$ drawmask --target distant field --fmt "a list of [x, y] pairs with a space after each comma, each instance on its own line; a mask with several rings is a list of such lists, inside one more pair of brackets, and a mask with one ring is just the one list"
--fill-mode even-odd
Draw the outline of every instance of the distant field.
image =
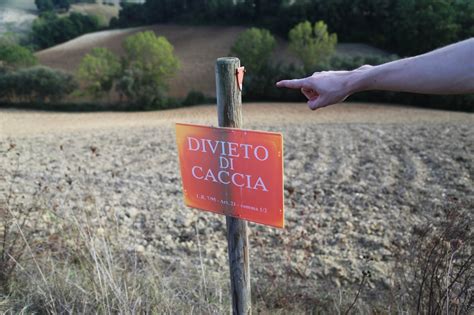
[[[175, 122], [182, 122], [215, 125], [217, 122], [215, 105], [203, 105], [186, 108], [147, 112], [134, 112], [70, 113], [0, 109], [0, 137], [31, 136], [45, 133], [60, 134], [67, 132], [79, 132], [106, 129], [115, 129], [153, 127], [169, 127]], [[245, 103], [243, 108], [245, 117], [245, 124], [268, 126], [310, 124], [423, 124], [427, 123], [436, 124], [474, 124], [474, 114], [423, 109], [391, 105], [360, 103], [337, 104], [315, 112], [311, 112], [304, 103]]]
[[[42, 64], [55, 68], [63, 69], [67, 71], [74, 71], [85, 54], [95, 47], [106, 47], [119, 54], [124, 53], [121, 44], [125, 37], [140, 31], [152, 30], [158, 35], [165, 36], [173, 45], [177, 56], [181, 62], [181, 68], [177, 76], [170, 84], [171, 89], [170, 95], [174, 97], [185, 97], [189, 91], [194, 90], [200, 91], [210, 96], [215, 95], [214, 63], [217, 58], [229, 55], [230, 49], [240, 33], [244, 31], [244, 27], [183, 26], [173, 25], [154, 25], [154, 26], [117, 30], [105, 31], [84, 35], [66, 43], [38, 52], [37, 57]], [[338, 53], [343, 55], [366, 54], [386, 54], [385, 52], [364, 44], [346, 44], [338, 45]], [[282, 39], [278, 39], [278, 47], [275, 54], [276, 60], [297, 61], [288, 51], [287, 42]]]

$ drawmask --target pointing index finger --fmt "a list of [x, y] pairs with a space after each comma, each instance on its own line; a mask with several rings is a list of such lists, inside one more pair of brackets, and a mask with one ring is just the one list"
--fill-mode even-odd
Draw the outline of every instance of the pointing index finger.
[[302, 87], [306, 87], [306, 79], [294, 79], [292, 80], [283, 80], [276, 83], [276, 86], [279, 87], [284, 87], [294, 89], [301, 89]]

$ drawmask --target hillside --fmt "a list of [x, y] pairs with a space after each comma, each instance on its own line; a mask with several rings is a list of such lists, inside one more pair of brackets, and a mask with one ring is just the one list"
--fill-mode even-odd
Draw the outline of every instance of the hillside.
[[[84, 55], [95, 47], [106, 47], [118, 54], [123, 54], [121, 44], [125, 37], [140, 31], [152, 30], [158, 35], [166, 37], [173, 45], [177, 56], [181, 62], [181, 68], [177, 76], [170, 84], [170, 94], [174, 97], [185, 97], [189, 91], [194, 90], [200, 91], [207, 95], [214, 96], [215, 92], [214, 63], [217, 58], [228, 55], [231, 47], [240, 33], [246, 29], [244, 27], [200, 26], [154, 25], [154, 26], [117, 30], [103, 31], [84, 35], [63, 44], [41, 51], [36, 54], [41, 64], [72, 72], [76, 69]], [[355, 54], [383, 54], [384, 52], [364, 44], [339, 44], [338, 53], [346, 55]], [[287, 42], [279, 38], [275, 56], [276, 60], [296, 61], [287, 50]]]
[[106, 47], [118, 54], [123, 54], [121, 44], [125, 37], [140, 31], [152, 30], [158, 35], [165, 36], [175, 48], [175, 52], [181, 63], [181, 68], [177, 76], [170, 84], [171, 89], [170, 94], [175, 97], [185, 97], [190, 90], [197, 90], [209, 95], [215, 95], [214, 63], [216, 58], [228, 55], [230, 48], [240, 32], [245, 29], [241, 27], [207, 27], [164, 25], [155, 25], [155, 26], [118, 30], [104, 31], [91, 34], [87, 34], [63, 44], [38, 52], [37, 57], [42, 64], [55, 68], [63, 69], [67, 71], [75, 71], [83, 56], [95, 47]]

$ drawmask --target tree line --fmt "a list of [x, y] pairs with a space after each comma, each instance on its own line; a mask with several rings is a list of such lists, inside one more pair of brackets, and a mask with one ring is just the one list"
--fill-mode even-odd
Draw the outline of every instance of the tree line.
[[454, 42], [474, 36], [474, 1], [470, 0], [318, 0], [238, 0], [148, 0], [143, 4], [124, 4], [119, 17], [111, 22], [112, 27], [124, 27], [148, 24], [173, 22], [206, 24], [211, 23], [254, 26], [268, 29], [278, 35], [287, 37], [290, 29], [299, 22], [307, 20], [313, 23], [323, 19], [332, 31], [337, 33], [342, 42], [364, 42], [392, 51], [402, 56], [418, 54]]
[[107, 95], [114, 89], [118, 92], [123, 103], [130, 108], [139, 109], [164, 108], [168, 106], [166, 94], [168, 80], [179, 70], [179, 62], [173, 53], [173, 46], [163, 37], [157, 37], [152, 31], [137, 33], [126, 38], [123, 43], [125, 54], [122, 58], [105, 48], [95, 48], [83, 58], [75, 75], [39, 65], [31, 50], [4, 39], [0, 41], [0, 101], [10, 103], [34, 103], [41, 104], [61, 101], [74, 92], [75, 96], [85, 94], [97, 100]]
[[95, 3], [95, 0], [34, 0], [40, 14], [38, 18], [34, 20], [29, 36], [28, 43], [33, 49], [45, 49], [77, 37], [81, 35], [99, 30], [106, 26], [101, 24], [97, 16], [72, 12], [65, 15], [60, 13], [65, 13], [69, 11], [71, 4], [77, 3], [88, 2]]
[[[276, 88], [274, 83], [282, 79], [306, 77], [316, 71], [337, 70], [351, 70], [366, 64], [377, 65], [400, 58], [396, 55], [382, 56], [365, 55], [350, 57], [345, 57], [335, 54], [335, 48], [338, 38], [336, 34], [329, 32], [328, 27], [322, 20], [312, 23], [305, 21], [294, 26], [288, 33], [289, 47], [293, 54], [299, 58], [299, 64], [275, 62], [272, 58], [276, 45], [275, 37], [267, 30], [258, 28], [251, 28], [243, 32], [237, 39], [231, 50], [230, 55], [237, 56], [241, 59], [242, 64], [246, 66], [247, 72], [245, 79], [246, 83], [243, 90], [244, 98], [248, 101], [306, 101], [299, 91]], [[459, 95], [439, 96], [408, 93], [377, 91], [357, 93], [351, 96], [349, 100], [369, 102], [406, 104], [455, 110], [474, 111], [474, 95]]]
[[52, 11], [53, 10], [64, 11], [68, 11], [70, 8], [71, 4], [84, 2], [89, 3], [95, 3], [95, 0], [35, 0], [35, 4], [37, 8], [40, 12]]

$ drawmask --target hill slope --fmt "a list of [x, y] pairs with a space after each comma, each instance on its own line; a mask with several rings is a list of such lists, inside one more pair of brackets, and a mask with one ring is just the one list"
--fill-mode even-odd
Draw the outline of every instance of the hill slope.
[[[140, 31], [152, 30], [159, 36], [165, 36], [174, 46], [176, 56], [181, 60], [181, 68], [177, 75], [170, 84], [170, 95], [174, 97], [185, 97], [189, 91], [194, 90], [200, 91], [207, 95], [214, 96], [215, 92], [214, 63], [217, 58], [229, 55], [230, 49], [240, 33], [247, 28], [241, 27], [204, 26], [161, 25], [117, 30], [104, 31], [84, 35], [63, 44], [38, 52], [36, 55], [41, 63], [48, 66], [72, 72], [76, 69], [84, 55], [95, 47], [106, 47], [118, 54], [123, 54], [122, 42], [126, 37]], [[339, 44], [337, 50], [340, 55], [367, 54], [386, 54], [382, 51], [362, 44]], [[295, 58], [288, 52], [286, 40], [279, 39], [274, 59], [295, 62]]]
[[164, 36], [171, 42], [175, 49], [175, 53], [181, 63], [181, 69], [170, 85], [170, 94], [175, 97], [185, 97], [190, 90], [197, 90], [209, 95], [215, 95], [214, 63], [217, 58], [228, 55], [230, 48], [237, 37], [246, 28], [240, 27], [205, 27], [166, 25], [155, 25], [155, 26], [118, 30], [105, 31], [83, 35], [75, 39], [60, 45], [41, 51], [36, 54], [41, 64], [68, 71], [75, 71], [84, 55], [95, 47], [105, 47], [119, 54], [123, 54], [122, 42], [126, 37], [140, 31], [152, 30], [159, 36]]

